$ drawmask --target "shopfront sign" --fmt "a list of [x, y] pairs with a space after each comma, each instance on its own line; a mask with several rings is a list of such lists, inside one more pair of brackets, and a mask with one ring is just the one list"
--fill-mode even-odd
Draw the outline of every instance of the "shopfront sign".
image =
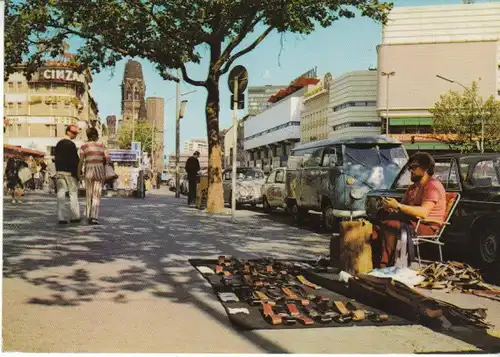
[[48, 80], [71, 81], [78, 81], [78, 76], [79, 76], [78, 72], [75, 71], [70, 69], [46, 69], [40, 71], [40, 75], [42, 79]]
[[117, 150], [115, 151], [109, 151], [109, 155], [111, 163], [112, 162], [133, 162], [137, 161], [138, 157], [137, 156], [137, 152], [130, 150]]

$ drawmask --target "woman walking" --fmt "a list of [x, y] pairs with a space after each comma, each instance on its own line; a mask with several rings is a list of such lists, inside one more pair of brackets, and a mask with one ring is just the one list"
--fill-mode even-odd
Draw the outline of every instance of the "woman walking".
[[[11, 195], [12, 199], [12, 203], [21, 203], [21, 199], [23, 192], [22, 193], [23, 188], [23, 184], [19, 176], [19, 163], [13, 158], [9, 158], [7, 162], [5, 173], [7, 184], [7, 188]], [[16, 192], [17, 194], [17, 201], [16, 198]]]
[[104, 165], [108, 159], [108, 154], [104, 144], [97, 142], [98, 138], [98, 131], [94, 128], [90, 128], [86, 131], [88, 142], [81, 146], [80, 151], [80, 159], [78, 171], [79, 175], [81, 174], [83, 167], [84, 171], [83, 178], [85, 183], [86, 197], [86, 207], [85, 211], [89, 224], [95, 225], [99, 224], [98, 219], [99, 208], [103, 184], [106, 178]]

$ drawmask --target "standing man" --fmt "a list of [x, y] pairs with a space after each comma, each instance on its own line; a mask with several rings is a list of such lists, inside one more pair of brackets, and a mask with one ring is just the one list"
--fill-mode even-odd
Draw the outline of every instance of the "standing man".
[[195, 204], [196, 198], [197, 176], [200, 169], [199, 159], [200, 153], [196, 150], [190, 158], [186, 161], [185, 170], [188, 176], [188, 205]]
[[79, 223], [81, 220], [78, 199], [78, 180], [77, 182], [78, 172], [79, 158], [76, 145], [73, 141], [78, 136], [79, 128], [75, 125], [69, 125], [66, 129], [65, 137], [56, 144], [55, 151], [56, 182], [57, 196], [57, 212], [59, 224], [68, 224], [67, 216], [66, 197], [66, 192], [69, 192], [70, 204], [70, 221], [73, 223]]

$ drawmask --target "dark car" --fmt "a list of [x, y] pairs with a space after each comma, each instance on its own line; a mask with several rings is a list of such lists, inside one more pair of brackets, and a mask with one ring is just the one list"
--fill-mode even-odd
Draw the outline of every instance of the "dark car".
[[[452, 244], [458, 246], [465, 255], [465, 259], [479, 267], [495, 264], [500, 264], [500, 153], [493, 154], [453, 154], [434, 157], [436, 164], [434, 177], [442, 182], [447, 192], [458, 192], [461, 197], [457, 207], [450, 221], [451, 225], [445, 229], [442, 239], [446, 244]], [[400, 201], [410, 183], [410, 172], [406, 164], [389, 190], [374, 190], [369, 193], [366, 203], [366, 211], [370, 219], [376, 221], [380, 203], [379, 197], [384, 196], [393, 197]]]

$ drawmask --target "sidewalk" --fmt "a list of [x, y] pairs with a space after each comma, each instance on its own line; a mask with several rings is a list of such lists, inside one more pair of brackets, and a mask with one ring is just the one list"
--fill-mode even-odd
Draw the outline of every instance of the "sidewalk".
[[393, 327], [363, 327], [278, 331], [272, 330], [238, 331], [230, 324], [222, 307], [203, 278], [188, 264], [188, 259], [214, 257], [223, 254], [246, 258], [267, 257], [308, 259], [327, 252], [330, 237], [262, 218], [257, 212], [244, 213], [238, 225], [231, 223], [231, 217], [214, 217], [185, 206], [185, 198], [177, 199], [168, 192], [157, 192], [143, 199], [127, 198], [103, 198], [101, 212], [101, 226], [74, 225], [60, 228], [55, 221], [55, 196], [30, 194], [23, 205], [12, 205], [4, 199], [3, 351], [44, 352], [81, 352], [260, 353], [396, 353], [472, 351], [474, 346], [419, 326]]

